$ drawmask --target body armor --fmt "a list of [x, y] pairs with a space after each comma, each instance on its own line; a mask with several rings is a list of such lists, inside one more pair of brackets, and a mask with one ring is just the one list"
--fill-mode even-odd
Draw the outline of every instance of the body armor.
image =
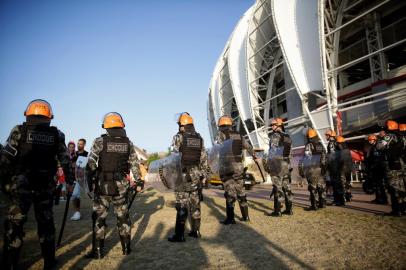
[[100, 192], [105, 195], [117, 195], [118, 193], [116, 186], [116, 181], [121, 181], [129, 172], [129, 163], [128, 163], [130, 152], [130, 148], [129, 139], [126, 137], [113, 137], [105, 135], [102, 135], [103, 141], [103, 149], [100, 154], [99, 164], [98, 168], [99, 176], [99, 184]]
[[234, 157], [235, 155], [235, 161], [237, 162], [241, 162], [242, 156], [242, 148], [243, 150], [242, 143], [242, 139], [241, 135], [237, 132], [232, 130], [225, 130], [224, 133], [227, 141], [229, 139], [233, 140], [232, 150], [233, 154]]
[[182, 164], [184, 167], [189, 166], [198, 166], [200, 163], [201, 151], [203, 143], [203, 141], [199, 133], [183, 133], [182, 136], [183, 139], [182, 144], [179, 150], [182, 154]]
[[19, 143], [18, 152], [17, 173], [21, 173], [26, 175], [28, 179], [35, 181], [35, 183], [29, 183], [31, 187], [47, 186], [56, 173], [57, 167], [57, 161], [56, 157], [58, 149], [58, 139], [59, 133], [57, 128], [55, 127], [44, 125], [29, 125], [25, 123], [21, 126], [21, 138]]

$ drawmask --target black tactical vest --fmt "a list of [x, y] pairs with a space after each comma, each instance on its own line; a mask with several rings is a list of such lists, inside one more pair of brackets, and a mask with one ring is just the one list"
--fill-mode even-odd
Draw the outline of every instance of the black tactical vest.
[[[21, 173], [25, 174], [36, 181], [46, 182], [50, 182], [55, 174], [57, 169], [57, 158], [59, 133], [57, 128], [55, 127], [44, 125], [27, 125], [25, 122], [21, 127], [21, 136], [17, 150], [18, 160], [17, 170]], [[42, 184], [38, 183], [36, 184], [40, 185]]]
[[321, 155], [323, 151], [323, 145], [319, 142], [310, 142], [310, 143], [312, 146], [312, 155]]
[[337, 141], [333, 140], [335, 141], [329, 141], [327, 145], [327, 153], [330, 154], [336, 152], [338, 149], [338, 145]]
[[233, 143], [232, 148], [233, 154], [238, 160], [235, 161], [241, 162], [242, 150], [243, 150], [242, 143], [242, 137], [238, 132], [231, 130], [225, 130], [224, 133], [226, 137], [226, 140], [231, 139], [233, 140]]
[[281, 133], [281, 134], [283, 137], [282, 143], [284, 148], [283, 149], [283, 157], [285, 158], [289, 158], [290, 154], [292, 141], [289, 135], [285, 133]]
[[196, 166], [200, 164], [201, 152], [203, 143], [203, 139], [201, 137], [199, 133], [182, 133], [182, 136], [183, 140], [179, 150], [182, 154], [182, 166]]
[[102, 194], [109, 195], [117, 195], [118, 193], [115, 181], [121, 181], [129, 172], [129, 163], [128, 163], [130, 152], [130, 146], [128, 137], [113, 137], [106, 135], [102, 135], [103, 141], [103, 148], [100, 154], [98, 166], [99, 176], [99, 183]]

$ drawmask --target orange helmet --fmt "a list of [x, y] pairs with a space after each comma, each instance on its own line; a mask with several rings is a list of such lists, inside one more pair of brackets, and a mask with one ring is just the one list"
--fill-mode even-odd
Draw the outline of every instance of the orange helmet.
[[113, 128], [124, 128], [125, 126], [122, 116], [119, 113], [115, 112], [110, 112], [105, 115], [103, 121], [102, 128], [106, 129]]
[[51, 106], [47, 101], [41, 99], [38, 99], [31, 101], [28, 105], [24, 113], [25, 116], [43, 116], [49, 119], [53, 119], [53, 114]]
[[372, 134], [368, 136], [368, 141], [376, 140], [375, 141], [377, 140], [377, 136], [373, 134]]
[[283, 120], [280, 118], [274, 118], [273, 120], [272, 118], [271, 125], [282, 126], [283, 126]]
[[399, 131], [406, 131], [406, 124], [399, 124]]
[[193, 124], [193, 118], [189, 115], [190, 114], [185, 112], [180, 115], [178, 119], [178, 123], [180, 126], [184, 126], [189, 124]]
[[326, 131], [325, 135], [327, 136], [336, 137], [337, 135], [335, 131], [331, 129], [330, 129]]
[[232, 118], [228, 116], [223, 116], [221, 117], [220, 117], [218, 121], [218, 125], [219, 127], [222, 126], [232, 126], [232, 122], [233, 122]]
[[399, 127], [397, 122], [392, 120], [388, 120], [386, 123], [386, 126], [388, 130], [398, 130]]
[[341, 136], [337, 136], [336, 141], [339, 143], [344, 143], [345, 142], [345, 138]]
[[309, 128], [307, 132], [307, 134], [308, 138], [312, 138], [317, 136], [317, 133], [314, 129], [310, 128]]

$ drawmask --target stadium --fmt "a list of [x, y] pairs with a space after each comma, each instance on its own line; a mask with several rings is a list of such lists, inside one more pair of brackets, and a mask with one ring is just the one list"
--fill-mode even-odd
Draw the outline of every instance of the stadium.
[[213, 143], [217, 132], [216, 124], [221, 115], [230, 115], [234, 120], [235, 128], [248, 139], [255, 148], [264, 150], [268, 149], [268, 136], [270, 120], [276, 116], [286, 120], [286, 130], [293, 139], [293, 155], [301, 153], [305, 140], [304, 132], [309, 126], [314, 127], [323, 141], [326, 129], [332, 128], [345, 137], [351, 148], [362, 150], [365, 145], [365, 135], [379, 131], [379, 123], [389, 119], [406, 122], [406, 8], [406, 1], [385, 0], [258, 0], [242, 16], [226, 44], [215, 66], [210, 83], [207, 107], [210, 134]]

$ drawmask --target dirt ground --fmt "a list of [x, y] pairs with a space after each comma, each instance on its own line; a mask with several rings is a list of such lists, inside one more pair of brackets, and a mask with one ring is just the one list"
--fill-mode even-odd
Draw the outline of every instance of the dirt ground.
[[[133, 222], [132, 233], [132, 242], [133, 252], [127, 257], [121, 256], [121, 247], [115, 225], [116, 221], [111, 211], [108, 217], [109, 232], [106, 241], [107, 256], [101, 260], [89, 260], [82, 257], [91, 249], [91, 202], [87, 198], [82, 200], [82, 220], [75, 222], [68, 220], [65, 231], [62, 246], [57, 252], [58, 269], [406, 269], [406, 217], [397, 218], [367, 214], [353, 213], [339, 209], [328, 208], [315, 212], [309, 212], [300, 207], [295, 207], [295, 216], [284, 216], [280, 219], [264, 215], [271, 210], [272, 203], [265, 200], [257, 199], [249, 201], [251, 222], [245, 223], [237, 221], [237, 225], [225, 226], [219, 224], [219, 220], [223, 219], [225, 214], [224, 199], [217, 197], [205, 197], [202, 206], [202, 238], [198, 240], [188, 237], [186, 243], [170, 243], [166, 239], [173, 231], [175, 220], [174, 195], [169, 193], [160, 193], [150, 188], [138, 196], [131, 210], [131, 217]], [[26, 235], [20, 264], [22, 269], [42, 269], [42, 261], [36, 233], [36, 225], [32, 209], [25, 227]], [[58, 233], [65, 203], [54, 207], [57, 232]], [[1, 224], [4, 220], [4, 199], [1, 208]], [[236, 216], [240, 216], [239, 209]]]

